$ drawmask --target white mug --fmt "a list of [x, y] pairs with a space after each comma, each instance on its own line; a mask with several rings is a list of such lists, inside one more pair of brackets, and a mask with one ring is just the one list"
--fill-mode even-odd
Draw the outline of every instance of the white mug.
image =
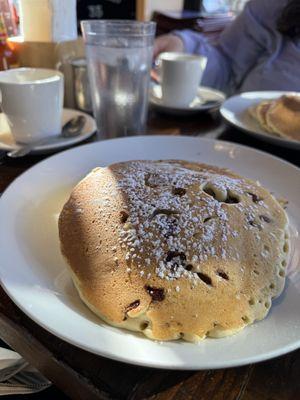
[[8, 121], [13, 136], [16, 142], [25, 143], [30, 143], [41, 139], [45, 137], [58, 135], [61, 131], [64, 90], [64, 81], [63, 74], [55, 70], [35, 68], [19, 68], [0, 72], [1, 107]]
[[201, 82], [202, 76], [207, 64], [207, 57], [195, 55], [173, 52], [165, 52], [160, 54], [158, 62], [161, 70], [161, 75], [162, 100], [165, 105], [172, 107], [187, 107], [196, 97], [198, 88]]

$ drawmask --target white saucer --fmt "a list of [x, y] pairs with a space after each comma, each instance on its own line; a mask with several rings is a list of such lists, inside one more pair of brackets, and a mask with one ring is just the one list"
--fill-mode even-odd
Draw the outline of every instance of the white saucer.
[[247, 109], [265, 100], [276, 99], [287, 93], [282, 91], [260, 91], [258, 92], [247, 92], [228, 98], [223, 104], [220, 110], [222, 117], [231, 124], [245, 132], [255, 137], [270, 143], [284, 147], [295, 149], [300, 149], [300, 141], [298, 141], [280, 137], [272, 134], [264, 130], [257, 121], [252, 118]]
[[[62, 126], [69, 120], [79, 115], [82, 115], [86, 117], [86, 122], [81, 134], [73, 138], [69, 138], [61, 139], [55, 143], [41, 145], [34, 148], [33, 153], [44, 153], [49, 152], [67, 147], [83, 141], [92, 136], [96, 131], [96, 123], [93, 117], [83, 112], [77, 110], [64, 108], [62, 118]], [[18, 146], [14, 140], [7, 122], [5, 117], [2, 112], [0, 115], [0, 150], [5, 150], [10, 151], [18, 148]]]
[[227, 96], [222, 92], [208, 87], [200, 86], [198, 89], [197, 96], [188, 106], [184, 107], [179, 107], [169, 106], [163, 103], [162, 98], [162, 92], [161, 85], [157, 84], [152, 84], [150, 90], [150, 104], [152, 105], [161, 111], [172, 114], [183, 115], [211, 110], [220, 107], [225, 100]]

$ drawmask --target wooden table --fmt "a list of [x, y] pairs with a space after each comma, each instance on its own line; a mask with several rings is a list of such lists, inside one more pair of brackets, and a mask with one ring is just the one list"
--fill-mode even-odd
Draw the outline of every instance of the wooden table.
[[[143, 399], [160, 400], [251, 400], [300, 400], [300, 350], [270, 361], [238, 368], [194, 372], [157, 370], [127, 365], [96, 356], [73, 346], [55, 337], [30, 320], [24, 313], [19, 310], [4, 292], [0, 288], [0, 337], [38, 369], [69, 397], [56, 392], [55, 396], [45, 392], [31, 398], [48, 399], [70, 398], [78, 400], [109, 399], [122, 399], [139, 400]], [[182, 118], [159, 115], [152, 111], [149, 116], [148, 131], [155, 134], [177, 134], [200, 135], [214, 137], [217, 133], [221, 139], [233, 141], [261, 149], [281, 157], [299, 166], [300, 162], [299, 152], [291, 150], [278, 148], [251, 138], [222, 124], [218, 116], [200, 115]], [[0, 192], [4, 190], [11, 181], [32, 165], [46, 156], [31, 156], [18, 160], [4, 159], [0, 168]]]

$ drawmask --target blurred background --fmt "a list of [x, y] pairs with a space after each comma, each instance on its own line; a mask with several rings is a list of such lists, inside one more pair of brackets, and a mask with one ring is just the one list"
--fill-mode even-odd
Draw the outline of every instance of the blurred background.
[[89, 111], [90, 104], [80, 104], [80, 99], [76, 99], [74, 87], [76, 78], [85, 79], [85, 73], [84, 48], [79, 26], [82, 19], [124, 19], [153, 20], [157, 22], [157, 35], [170, 32], [175, 29], [191, 29], [202, 32], [211, 43], [215, 42], [220, 34], [243, 8], [247, 0], [104, 0], [0, 0], [0, 70], [22, 66], [27, 67], [55, 68], [61, 70], [65, 76], [65, 106]]

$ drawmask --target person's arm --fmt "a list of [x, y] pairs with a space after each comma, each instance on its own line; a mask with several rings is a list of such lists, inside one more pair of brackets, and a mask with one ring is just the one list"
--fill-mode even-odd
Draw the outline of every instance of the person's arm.
[[[208, 64], [203, 79], [202, 83], [208, 86], [212, 86], [228, 92], [232, 88], [237, 88], [241, 83], [247, 74], [256, 64], [261, 54], [265, 52], [266, 48], [270, 48], [270, 43], [272, 33], [268, 23], [270, 19], [274, 18], [272, 11], [272, 4], [264, 0], [253, 0], [246, 5], [244, 10], [228, 28], [224, 31], [219, 40], [218, 45], [212, 46], [208, 43], [203, 35], [198, 33], [186, 30], [182, 31], [176, 31], [173, 33], [183, 41], [185, 52], [200, 54], [204, 55], [208, 57]], [[274, 0], [277, 6], [283, 0]]]
[[200, 33], [188, 30], [181, 31], [173, 31], [174, 35], [181, 39], [183, 44], [183, 48], [185, 52], [190, 53], [199, 54], [207, 57], [208, 61], [201, 83], [204, 86], [212, 87], [228, 93], [232, 92], [232, 72], [230, 60], [217, 46], [213, 46], [207, 42], [205, 36]]

